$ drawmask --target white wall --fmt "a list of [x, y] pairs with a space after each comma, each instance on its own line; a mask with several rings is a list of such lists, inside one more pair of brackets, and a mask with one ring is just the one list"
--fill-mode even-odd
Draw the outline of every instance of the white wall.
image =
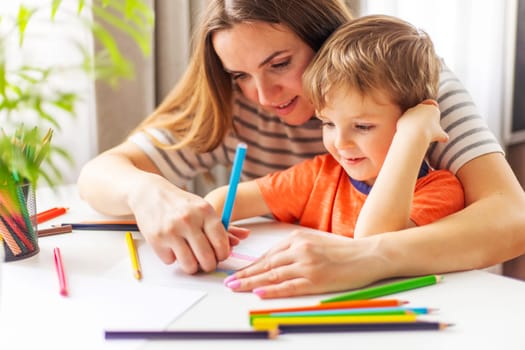
[[516, 0], [510, 0], [409, 0], [367, 0], [362, 7], [363, 14], [382, 13], [400, 17], [425, 30], [433, 40], [438, 54], [442, 57], [463, 83], [478, 107], [481, 115], [502, 144], [505, 144], [505, 130], [506, 98], [508, 94], [506, 77], [509, 70], [508, 58], [515, 53], [509, 51], [507, 39], [514, 29], [509, 19], [516, 15]]

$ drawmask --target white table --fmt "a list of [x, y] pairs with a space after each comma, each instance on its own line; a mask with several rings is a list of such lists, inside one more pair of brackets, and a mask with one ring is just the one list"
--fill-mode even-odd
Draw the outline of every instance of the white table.
[[[454, 323], [455, 325], [443, 331], [383, 332], [367, 333], [286, 334], [274, 340], [231, 340], [151, 341], [139, 343], [139, 349], [284, 349], [321, 348], [338, 349], [466, 349], [525, 349], [525, 283], [483, 271], [470, 271], [444, 275], [444, 281], [440, 284], [397, 294], [397, 298], [408, 300], [411, 306], [424, 306], [438, 308], [439, 312], [424, 316], [425, 319]], [[140, 282], [133, 281], [126, 250], [122, 249], [124, 232], [103, 232], [75, 231], [74, 233], [42, 238], [40, 242], [41, 252], [34, 257], [3, 265], [4, 271], [22, 266], [40, 271], [55, 272], [51, 258], [53, 246], [60, 245], [65, 262], [67, 275], [77, 280], [103, 276], [117, 280], [130, 280], [130, 288], [144, 288], [149, 285], [172, 288], [174, 284], [166, 279], [166, 272], [173, 268], [151, 259], [143, 268], [144, 279]], [[313, 304], [331, 295], [262, 300], [250, 293], [234, 293], [222, 285], [222, 279], [211, 280], [193, 276], [183, 276], [172, 274], [177, 286], [189, 290], [203, 291], [207, 294], [184, 313], [169, 323], [169, 329], [249, 329], [248, 313], [251, 309]], [[39, 191], [37, 199], [39, 211], [55, 206], [69, 206], [70, 210], [66, 217], [56, 219], [50, 223], [102, 217], [77, 198], [75, 187], [61, 188], [59, 192]], [[143, 258], [154, 253], [143, 241], [138, 252]], [[42, 339], [41, 349], [57, 348], [49, 339]], [[255, 234], [245, 243], [261, 244]], [[52, 315], [49, 324], [43, 324], [39, 327], [53, 327], [52, 319], [61, 315]], [[145, 294], [143, 301], [157, 296]], [[83, 340], [78, 338], [78, 349], [82, 348]], [[138, 348], [136, 343], [126, 348]], [[3, 286], [4, 292], [11, 286]], [[74, 296], [67, 302], [75, 302]], [[35, 293], [39, 286], [35, 283]], [[175, 297], [172, 303], [178, 303]]]

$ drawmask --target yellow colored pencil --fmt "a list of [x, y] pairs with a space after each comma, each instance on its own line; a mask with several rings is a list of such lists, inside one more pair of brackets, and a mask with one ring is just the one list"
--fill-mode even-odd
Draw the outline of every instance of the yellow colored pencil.
[[126, 239], [129, 253], [135, 278], [139, 281], [142, 277], [140, 265], [139, 263], [137, 251], [135, 246], [132, 234], [128, 231], [127, 233], [126, 231]]
[[417, 322], [417, 314], [408, 314], [406, 315], [398, 315], [350, 316], [317, 317], [299, 317], [277, 318], [257, 318], [253, 319], [252, 327], [257, 330], [264, 330], [277, 328], [281, 325], [293, 325], [322, 324], [338, 324], [361, 323], [378, 323], [397, 322], [401, 323], [406, 322]]

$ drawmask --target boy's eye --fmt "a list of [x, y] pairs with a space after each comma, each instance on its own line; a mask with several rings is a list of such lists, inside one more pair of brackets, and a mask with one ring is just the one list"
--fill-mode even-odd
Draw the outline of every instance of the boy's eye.
[[356, 123], [355, 128], [362, 131], [368, 131], [372, 129], [373, 127], [373, 125], [367, 124], [357, 124]]

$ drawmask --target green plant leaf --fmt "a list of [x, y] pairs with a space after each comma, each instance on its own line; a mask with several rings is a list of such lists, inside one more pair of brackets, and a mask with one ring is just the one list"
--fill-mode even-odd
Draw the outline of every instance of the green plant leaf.
[[27, 26], [29, 21], [33, 14], [34, 14], [35, 10], [31, 10], [22, 4], [19, 7], [17, 18], [18, 27], [19, 31], [19, 46], [21, 47], [23, 44], [25, 32]]
[[0, 93], [4, 99], [7, 98], [6, 93], [7, 78], [6, 77], [6, 68], [5, 59], [1, 59], [4, 58], [3, 46], [0, 46], [0, 50], [2, 50], [2, 52], [0, 52]]
[[54, 0], [52, 1], [51, 14], [51, 20], [54, 21], [55, 17], [55, 16], [62, 1], [60, 0]]
[[98, 6], [94, 5], [92, 8], [94, 15], [106, 23], [116, 28], [132, 37], [139, 46], [141, 50], [144, 55], [149, 55], [150, 48], [149, 41], [150, 38], [145, 36], [143, 31], [131, 25], [130, 22], [126, 21]]
[[[31, 2], [31, 7], [24, 5], [18, 6], [17, 13], [13, 18], [0, 14], [0, 22], [7, 31], [0, 34], [0, 184], [13, 185], [22, 181], [34, 184], [40, 179], [52, 186], [63, 177], [58, 165], [68, 164], [73, 166], [74, 160], [66, 149], [52, 144], [52, 136], [54, 131], [60, 130], [60, 123], [55, 116], [56, 111], [74, 118], [76, 114], [75, 107], [80, 97], [74, 85], [64, 86], [55, 83], [70, 73], [78, 73], [81, 69], [93, 80], [104, 79], [114, 86], [120, 79], [133, 77], [133, 65], [121, 51], [118, 43], [108, 29], [116, 29], [132, 39], [144, 55], [149, 54], [154, 15], [148, 0], [77, 0], [76, 12], [68, 10], [62, 0], [48, 0], [41, 3], [37, 1]], [[38, 17], [38, 21], [47, 21], [51, 24], [72, 20], [83, 25], [92, 32], [94, 40], [101, 44], [102, 50], [92, 54], [92, 43], [73, 39], [81, 60], [74, 64], [66, 66], [60, 64], [50, 67], [11, 61], [7, 65], [5, 44], [10, 35], [17, 40], [22, 53], [19, 57], [24, 58], [24, 41], [34, 32], [26, 30], [37, 13], [47, 15]], [[94, 16], [100, 23], [85, 13], [85, 8], [94, 12]], [[32, 122], [24, 124], [27, 119]]]

